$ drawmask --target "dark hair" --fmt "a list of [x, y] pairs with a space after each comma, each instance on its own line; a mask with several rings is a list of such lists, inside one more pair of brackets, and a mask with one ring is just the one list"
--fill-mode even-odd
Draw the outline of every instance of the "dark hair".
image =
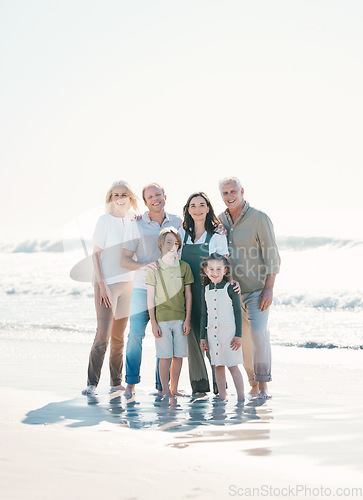
[[190, 214], [188, 210], [190, 205], [191, 200], [196, 197], [203, 197], [210, 211], [207, 214], [205, 222], [205, 229], [210, 235], [214, 234], [217, 227], [220, 223], [219, 219], [215, 214], [213, 208], [209, 199], [204, 192], [196, 192], [190, 195], [183, 209], [183, 215], [184, 219], [182, 225], [187, 234], [191, 237], [193, 244], [195, 239], [195, 228], [194, 221]]
[[202, 286], [206, 286], [211, 282], [209, 278], [204, 271], [208, 267], [208, 262], [214, 260], [221, 261], [227, 270], [225, 276], [224, 274], [224, 279], [229, 283], [232, 279], [231, 263], [228, 258], [218, 253], [215, 252], [210, 255], [202, 259], [200, 273]]

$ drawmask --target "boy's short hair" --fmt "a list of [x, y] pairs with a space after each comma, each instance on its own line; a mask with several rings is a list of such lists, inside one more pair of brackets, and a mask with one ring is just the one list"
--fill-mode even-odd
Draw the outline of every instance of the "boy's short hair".
[[175, 227], [171, 226], [172, 227], [165, 228], [160, 232], [157, 241], [158, 246], [161, 251], [163, 245], [164, 245], [167, 234], [172, 234], [176, 237], [178, 244], [178, 249], [180, 249], [182, 245], [182, 242], [181, 237], [178, 231]]

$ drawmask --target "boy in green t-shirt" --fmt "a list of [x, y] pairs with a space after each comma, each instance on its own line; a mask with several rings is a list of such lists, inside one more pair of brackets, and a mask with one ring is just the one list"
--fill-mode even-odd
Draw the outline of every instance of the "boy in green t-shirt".
[[[167, 227], [160, 232], [157, 242], [163, 256], [158, 260], [159, 270], [148, 270], [145, 281], [147, 286], [147, 301], [153, 335], [155, 336], [156, 354], [159, 359], [159, 370], [163, 395], [168, 396], [183, 396], [178, 391], [178, 383], [182, 366], [183, 357], [188, 356], [187, 337], [190, 330], [191, 306], [192, 302], [191, 283], [195, 282], [190, 266], [185, 261], [179, 261], [178, 252], [182, 244], [180, 235], [174, 227]], [[170, 387], [169, 384], [169, 365], [170, 367]]]

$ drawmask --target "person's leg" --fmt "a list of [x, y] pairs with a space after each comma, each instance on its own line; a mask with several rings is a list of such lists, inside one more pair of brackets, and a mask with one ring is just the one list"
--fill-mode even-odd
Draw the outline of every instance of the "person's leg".
[[160, 378], [162, 386], [162, 392], [164, 396], [171, 396], [172, 394], [170, 390], [169, 383], [169, 369], [171, 358], [159, 358], [159, 370]]
[[245, 301], [250, 294], [242, 294], [241, 297], [242, 319], [242, 343], [243, 361], [243, 365], [246, 371], [248, 378], [249, 383], [251, 387], [250, 394], [253, 395], [257, 395], [259, 391], [259, 384], [254, 378], [253, 350], [253, 346], [250, 329], [248, 315]]
[[124, 332], [126, 328], [127, 324], [128, 318], [124, 318], [119, 320], [114, 320], [113, 323], [111, 332], [110, 353], [109, 365], [110, 369], [110, 386], [118, 388], [122, 390], [125, 388], [121, 385], [122, 381], [123, 355], [124, 341]]
[[140, 383], [140, 369], [142, 357], [142, 342], [145, 335], [145, 330], [149, 320], [149, 316], [147, 307], [146, 290], [140, 289], [133, 289], [131, 298], [130, 319], [130, 328], [126, 351], [126, 380], [127, 386], [124, 394], [126, 398], [130, 398], [132, 396], [135, 384]]
[[226, 388], [226, 381], [225, 366], [216, 366], [215, 369], [216, 382], [218, 387], [219, 393], [219, 398], [223, 400], [225, 400], [227, 395]]
[[164, 393], [164, 387], [161, 378], [160, 373], [160, 363], [161, 359], [169, 359], [168, 378], [168, 385], [169, 387], [170, 373], [170, 369], [171, 361], [173, 354], [172, 321], [164, 321], [158, 323], [161, 331], [161, 338], [155, 338], [156, 354], [157, 357], [156, 362], [156, 389], [160, 392]]
[[171, 375], [171, 383], [170, 387], [171, 389], [171, 393], [176, 396], [182, 396], [183, 394], [178, 392], [178, 385], [182, 366], [183, 358], [179, 357], [173, 357], [172, 360], [170, 373]]
[[210, 391], [208, 377], [203, 354], [200, 347], [200, 316], [198, 317], [192, 314], [191, 328], [187, 337], [188, 349], [189, 376], [193, 394], [201, 394]]
[[269, 308], [265, 311], [260, 311], [258, 302], [261, 291], [251, 293], [246, 301], [246, 308], [253, 347], [253, 354], [254, 376], [255, 381], [258, 382], [259, 390], [259, 395], [262, 397], [269, 397], [267, 390], [267, 382], [271, 381], [271, 352], [270, 337], [268, 327]]
[[171, 367], [171, 391], [173, 395], [178, 396], [185, 396], [178, 391], [178, 386], [183, 360], [183, 358], [188, 356], [188, 347], [187, 336], [183, 334], [183, 327], [184, 321], [180, 320], [172, 321], [172, 339], [173, 355]]
[[88, 373], [87, 385], [97, 386], [99, 381], [102, 367], [110, 336], [113, 319], [113, 315], [112, 308], [108, 308], [104, 305], [104, 301], [100, 306], [100, 299], [99, 288], [96, 284], [95, 289], [95, 306], [97, 318], [97, 326], [96, 335], [91, 350], [89, 358]]
[[245, 400], [244, 395], [244, 386], [243, 377], [238, 365], [236, 365], [228, 368], [232, 376], [237, 393], [238, 402], [239, 401]]
[[110, 384], [111, 388], [115, 388], [124, 389], [121, 384], [123, 360], [124, 334], [128, 320], [130, 305], [130, 301], [132, 289], [132, 282], [124, 282], [110, 285], [114, 299], [114, 319], [112, 324], [110, 344], [110, 357], [109, 361], [110, 371]]

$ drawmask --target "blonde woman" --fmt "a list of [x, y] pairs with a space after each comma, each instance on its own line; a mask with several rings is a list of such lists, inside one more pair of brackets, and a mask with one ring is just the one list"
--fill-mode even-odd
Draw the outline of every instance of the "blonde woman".
[[123, 360], [124, 333], [128, 320], [133, 276], [133, 272], [121, 267], [120, 263], [125, 233], [137, 210], [137, 198], [127, 183], [121, 180], [112, 184], [106, 195], [106, 213], [100, 217], [97, 223], [93, 237], [93, 260], [95, 272], [94, 284], [97, 321], [96, 335], [91, 350], [89, 358], [87, 387], [81, 393], [85, 395], [95, 395], [107, 346], [110, 339], [110, 392], [124, 389], [121, 383]]

